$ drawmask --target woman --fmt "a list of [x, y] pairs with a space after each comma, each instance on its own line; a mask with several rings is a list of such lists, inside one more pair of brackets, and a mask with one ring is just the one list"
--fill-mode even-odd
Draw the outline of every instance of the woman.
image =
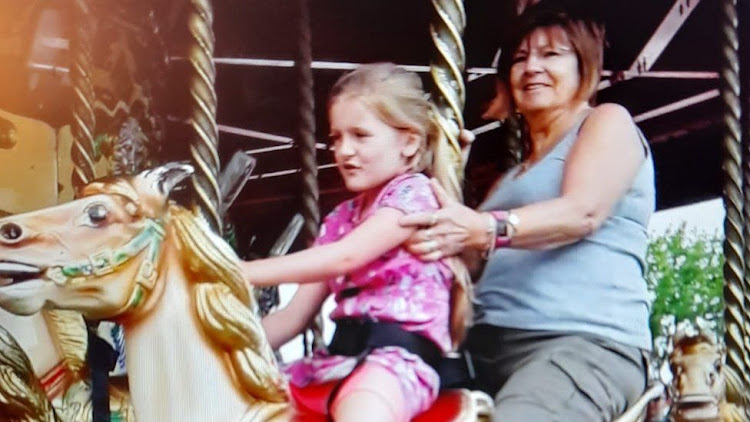
[[591, 105], [599, 81], [602, 59], [603, 30], [592, 22], [571, 16], [542, 2], [520, 16], [518, 30], [498, 67], [500, 77], [508, 84], [513, 106], [525, 122], [526, 153], [523, 162], [500, 177], [477, 212], [449, 199], [436, 186], [443, 208], [436, 212], [402, 217], [401, 225], [424, 227], [411, 238], [409, 250], [427, 261], [455, 254], [483, 255], [488, 259], [476, 289], [475, 323], [465, 343], [475, 359], [479, 387], [496, 397], [496, 421], [610, 421], [636, 400], [645, 387], [646, 373], [642, 352], [650, 350], [651, 338], [648, 327], [649, 306], [643, 272], [647, 241], [646, 228], [654, 207], [653, 163], [647, 144], [625, 108], [612, 104]]

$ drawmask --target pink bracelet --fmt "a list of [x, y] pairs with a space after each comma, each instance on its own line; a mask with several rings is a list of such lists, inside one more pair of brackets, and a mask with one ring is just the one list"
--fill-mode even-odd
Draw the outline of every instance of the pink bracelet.
[[[495, 235], [495, 241], [494, 248], [506, 247], [510, 246], [511, 240], [511, 236], [502, 236], [497, 233]], [[502, 221], [505, 225], [510, 215], [509, 211], [498, 210], [496, 211], [490, 211], [490, 215], [498, 222]]]
[[495, 239], [495, 248], [508, 247], [509, 247], [511, 243], [511, 239], [509, 237], [503, 236], [497, 236]]

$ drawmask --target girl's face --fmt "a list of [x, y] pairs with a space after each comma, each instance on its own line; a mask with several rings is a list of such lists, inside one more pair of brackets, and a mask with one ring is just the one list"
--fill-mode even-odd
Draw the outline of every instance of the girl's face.
[[334, 100], [329, 111], [331, 148], [334, 152], [335, 161], [347, 188], [354, 192], [361, 192], [380, 187], [395, 177], [408, 171], [410, 160], [416, 153], [419, 146], [419, 137], [409, 131], [396, 129], [381, 120], [359, 97], [343, 96]]
[[579, 89], [581, 83], [577, 56], [564, 30], [559, 27], [550, 27], [535, 29], [522, 41], [513, 57], [513, 61], [510, 71], [510, 82], [512, 94], [518, 109], [522, 114], [560, 107], [566, 107], [571, 105], [577, 97]]

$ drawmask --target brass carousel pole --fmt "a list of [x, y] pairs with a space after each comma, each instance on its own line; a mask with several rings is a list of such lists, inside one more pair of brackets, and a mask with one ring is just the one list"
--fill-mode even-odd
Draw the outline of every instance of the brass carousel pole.
[[736, 0], [722, 0], [722, 60], [720, 84], [720, 90], [723, 106], [724, 132], [723, 136], [724, 156], [722, 167], [725, 175], [723, 197], [726, 213], [724, 228], [725, 235], [724, 248], [725, 261], [724, 272], [725, 323], [726, 327], [725, 339], [727, 350], [727, 364], [744, 378], [745, 385], [749, 381], [747, 372], [748, 358], [745, 348], [745, 328], [744, 323], [747, 313], [745, 306], [745, 293], [743, 287], [744, 264], [745, 260], [743, 255], [745, 235], [743, 228], [747, 220], [743, 219], [742, 156], [739, 119], [740, 114], [737, 23]]
[[[316, 151], [314, 101], [312, 65], [312, 54], [311, 33], [309, 13], [309, 2], [305, 0], [298, 0], [297, 9], [298, 43], [295, 65], [299, 106], [297, 141], [300, 156], [302, 191], [302, 206], [301, 213], [304, 219], [302, 231], [302, 237], [306, 245], [311, 245], [317, 236], [320, 222], [318, 174]], [[319, 312], [310, 328], [312, 332], [312, 349], [324, 346], [322, 329], [323, 321]], [[305, 339], [305, 352], [311, 352]]]
[[214, 88], [215, 70], [213, 62], [214, 38], [212, 26], [213, 22], [213, 12], [210, 0], [191, 0], [188, 10], [188, 25], [191, 36], [187, 56], [191, 67], [190, 92], [193, 103], [189, 119], [194, 135], [191, 140], [190, 146], [191, 156], [196, 172], [192, 179], [195, 192], [197, 196], [197, 208], [215, 232], [221, 234], [222, 226], [219, 210], [220, 192], [218, 181], [219, 167], [218, 144], [218, 131], [216, 121], [217, 100]]
[[72, 182], [74, 187], [85, 185], [94, 179], [94, 159], [95, 149], [94, 138], [95, 118], [93, 109], [94, 95], [91, 72], [92, 66], [92, 27], [93, 17], [88, 0], [74, 0], [74, 30], [71, 48], [72, 56], [71, 77], [74, 95], [73, 102], [73, 120], [72, 133], [74, 140], [71, 156], [74, 167]]
[[[746, 369], [750, 371], [750, 330], [750, 240], [750, 183], [750, 43], [747, 43], [747, 38], [750, 34], [750, 19], [747, 18], [750, 11], [750, 5], [746, 2], [736, 5], [736, 15], [743, 17], [738, 20], [735, 32], [739, 39], [746, 40], [741, 44], [737, 43], [738, 61], [737, 75], [741, 79], [738, 90], [741, 103], [737, 106], [742, 110], [739, 124], [742, 132], [742, 149], [745, 155], [743, 164], [744, 176], [744, 216], [745, 220], [744, 229], [744, 248], [745, 270], [743, 279], [744, 301], [744, 348]], [[750, 378], [746, 378], [746, 386], [750, 387]]]
[[461, 185], [464, 165], [459, 137], [460, 131], [465, 127], [462, 112], [465, 101], [465, 86], [462, 74], [465, 66], [465, 52], [462, 39], [463, 31], [466, 25], [466, 16], [462, 0], [431, 0], [433, 13], [430, 28], [430, 32], [433, 45], [433, 57], [430, 67], [430, 72], [433, 82], [433, 100], [439, 112], [438, 120], [448, 138], [448, 145], [438, 145], [436, 153], [448, 154], [453, 167], [450, 173], [450, 186], [444, 186], [449, 193], [458, 199], [462, 197]]

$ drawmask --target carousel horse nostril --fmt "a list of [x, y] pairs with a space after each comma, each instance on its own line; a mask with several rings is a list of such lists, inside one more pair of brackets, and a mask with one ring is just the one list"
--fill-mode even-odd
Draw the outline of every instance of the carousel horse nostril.
[[15, 223], [10, 222], [3, 224], [0, 228], [0, 236], [5, 240], [17, 240], [22, 236], [23, 232], [22, 227]]

